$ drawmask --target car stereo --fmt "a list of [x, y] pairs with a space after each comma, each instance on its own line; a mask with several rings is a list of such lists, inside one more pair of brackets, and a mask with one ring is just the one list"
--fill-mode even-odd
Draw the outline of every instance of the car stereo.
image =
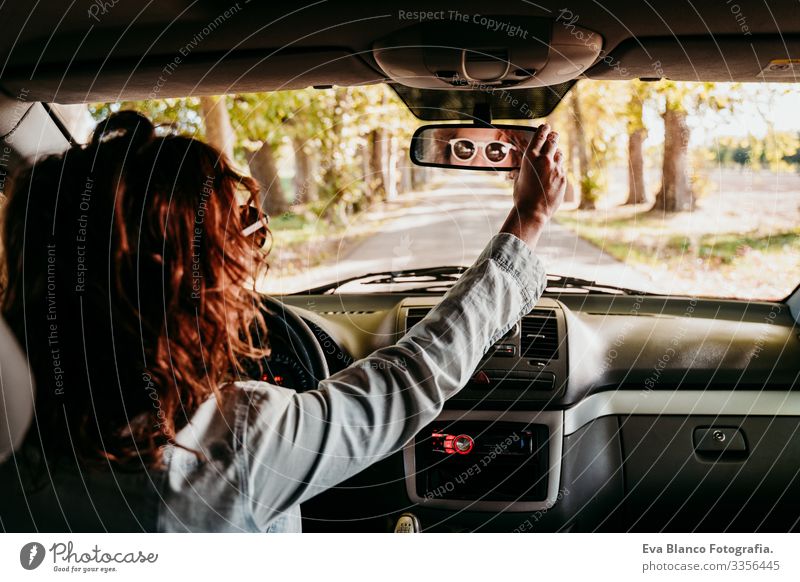
[[563, 415], [561, 411], [524, 412], [510, 411], [500, 414], [487, 411], [455, 411], [445, 410], [436, 421], [423, 430], [404, 449], [407, 494], [412, 501], [425, 506], [455, 509], [529, 511], [551, 506], [557, 494], [560, 475]]

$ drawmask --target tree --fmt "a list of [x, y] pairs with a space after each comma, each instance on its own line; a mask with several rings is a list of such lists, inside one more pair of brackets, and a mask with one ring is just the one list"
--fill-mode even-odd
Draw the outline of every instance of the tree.
[[[387, 132], [381, 124], [377, 123], [369, 131], [367, 135], [367, 153], [366, 176], [368, 185], [367, 196], [369, 202], [386, 199], [389, 188], [387, 172], [388, 156], [388, 149]], [[381, 97], [381, 106], [385, 103], [386, 96], [384, 93]]]
[[272, 145], [265, 141], [255, 148], [249, 149], [248, 162], [250, 173], [258, 182], [261, 188], [259, 195], [261, 208], [270, 216], [278, 216], [284, 213], [290, 208], [279, 175]]
[[[287, 140], [292, 143], [290, 128], [297, 122], [294, 117], [295, 110], [302, 105], [302, 101], [298, 96], [298, 92], [287, 92], [243, 94], [232, 97], [231, 108], [231, 121], [238, 139], [237, 155], [244, 158], [251, 174], [261, 185], [260, 202], [265, 212], [271, 216], [279, 216], [290, 210], [291, 206], [278, 169], [278, 148]], [[295, 181], [294, 202], [298, 201], [298, 187], [302, 186]], [[303, 151], [302, 142], [299, 149]]]
[[731, 115], [734, 106], [741, 98], [738, 84], [728, 85], [718, 85], [712, 82], [700, 83], [667, 81], [657, 83], [656, 90], [662, 102], [662, 118], [664, 122], [664, 150], [662, 166], [662, 183], [656, 195], [652, 212], [668, 213], [693, 210], [696, 202], [696, 195], [692, 189], [689, 177], [690, 168], [688, 150], [691, 134], [688, 119], [689, 115], [725, 111]]
[[686, 120], [687, 114], [685, 110], [675, 106], [675, 102], [668, 100], [666, 109], [662, 115], [665, 131], [661, 186], [656, 195], [653, 210], [664, 212], [675, 212], [691, 210], [695, 207], [695, 197], [690, 184], [689, 177], [688, 148], [690, 133]]
[[639, 81], [634, 81], [631, 85], [631, 92], [627, 110], [628, 150], [628, 193], [625, 205], [635, 205], [645, 203], [647, 199], [645, 185], [643, 144], [647, 136], [647, 132], [643, 119], [643, 106], [651, 91], [649, 84]]
[[293, 179], [294, 197], [295, 204], [306, 204], [315, 200], [317, 196], [316, 182], [314, 178], [313, 158], [309, 154], [306, 149], [306, 139], [295, 132], [291, 138], [294, 155], [295, 174]]
[[390, 201], [395, 200], [399, 192], [399, 167], [400, 149], [398, 144], [399, 138], [397, 135], [392, 135], [388, 140], [387, 173], [388, 190], [385, 198]]
[[201, 96], [200, 105], [204, 121], [206, 142], [215, 147], [230, 161], [234, 162], [234, 148], [236, 144], [236, 136], [232, 126], [227, 105], [227, 99], [223, 96]]
[[424, 176], [417, 167], [412, 165], [407, 155], [407, 145], [417, 121], [400, 101], [392, 90], [385, 86], [358, 87], [351, 91], [354, 107], [359, 113], [357, 120], [358, 133], [366, 137], [368, 144], [364, 151], [370, 158], [370, 162], [367, 173], [374, 183], [375, 192], [369, 191], [365, 194], [369, 201], [391, 200], [402, 191], [419, 186]]
[[587, 150], [587, 138], [585, 134], [582, 108], [579, 89], [577, 83], [571, 90], [570, 102], [571, 136], [570, 141], [572, 152], [577, 160], [577, 166], [580, 188], [580, 209], [593, 209], [595, 205], [595, 193], [591, 187], [589, 161], [589, 156]]
[[244, 149], [244, 157], [251, 176], [260, 184], [259, 201], [263, 210], [270, 215], [276, 216], [285, 212], [288, 206], [278, 172], [273, 147], [267, 140], [261, 141], [252, 139], [251, 135], [242, 140], [233, 127], [226, 97], [199, 97], [205, 124], [206, 141], [218, 149], [231, 161], [235, 161], [235, 149], [238, 145]]
[[[230, 156], [243, 171], [248, 171], [262, 184], [262, 199], [266, 209], [272, 216], [290, 210], [293, 204], [304, 205], [303, 211], [345, 222], [348, 215], [360, 211], [370, 204], [394, 196], [402, 186], [418, 186], [425, 174], [415, 168], [410, 173], [401, 167], [403, 138], [407, 141], [416, 121], [388, 86], [317, 89], [242, 94], [225, 97], [169, 99], [95, 105], [90, 109], [97, 119], [121, 108], [133, 108], [145, 113], [158, 124], [169, 123], [180, 132], [206, 139]], [[292, 201], [287, 200], [288, 193], [279, 175], [279, 169], [288, 170], [294, 167], [294, 175], [291, 181]]]
[[558, 131], [566, 129], [563, 148], [567, 152], [572, 179], [566, 197], [573, 191], [572, 182], [580, 193], [580, 208], [592, 209], [606, 184], [606, 171], [609, 164], [621, 156], [622, 152], [618, 136], [625, 131], [625, 117], [619, 114], [627, 105], [629, 98], [627, 86], [619, 82], [592, 81], [589, 85], [580, 80], [570, 91], [562, 107], [557, 108], [550, 120], [552, 126]]
[[789, 163], [786, 158], [795, 153], [800, 145], [797, 134], [777, 131], [776, 126], [782, 122], [781, 118], [776, 118], [779, 110], [778, 101], [782, 98], [792, 94], [795, 89], [785, 85], [777, 85], [773, 86], [760, 87], [750, 102], [754, 104], [760, 116], [768, 128], [765, 138], [759, 145], [760, 152], [758, 156], [753, 156], [753, 160], [758, 158], [759, 162], [773, 171], [778, 171], [789, 168]]
[[379, 199], [385, 199], [387, 191], [387, 178], [385, 175], [385, 171], [387, 163], [387, 141], [386, 141], [383, 128], [379, 126], [371, 130], [368, 135], [368, 156], [369, 162], [366, 169], [367, 180], [369, 185], [368, 197], [372, 200]]
[[108, 103], [89, 104], [89, 110], [95, 120], [102, 120], [112, 113], [122, 110], [132, 109], [143, 113], [157, 126], [169, 126], [178, 132], [199, 138], [204, 140], [205, 134], [204, 122], [200, 106], [199, 98], [195, 97], [176, 98]]

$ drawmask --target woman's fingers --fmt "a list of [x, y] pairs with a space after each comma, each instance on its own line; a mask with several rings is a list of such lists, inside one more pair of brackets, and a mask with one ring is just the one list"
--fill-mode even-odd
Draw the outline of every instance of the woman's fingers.
[[541, 145], [540, 155], [549, 157], [552, 159], [557, 149], [558, 133], [552, 131], [547, 137], [542, 146]]
[[542, 146], [544, 145], [550, 129], [548, 124], [545, 123], [538, 127], [532, 139], [527, 152], [529, 156], [535, 157], [540, 155]]

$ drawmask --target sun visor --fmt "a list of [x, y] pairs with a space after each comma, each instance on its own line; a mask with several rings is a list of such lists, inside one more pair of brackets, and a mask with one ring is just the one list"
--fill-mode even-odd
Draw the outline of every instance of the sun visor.
[[456, 10], [425, 13], [430, 20], [407, 27], [376, 42], [373, 47], [373, 56], [383, 71], [396, 83], [420, 89], [475, 90], [476, 86], [486, 86], [521, 89], [559, 85], [574, 79], [595, 62], [602, 48], [601, 35], [580, 26], [557, 24], [551, 19], [510, 15], [492, 16], [459, 14]]
[[747, 38], [747, 50], [742, 50], [743, 42], [741, 36], [710, 36], [676, 37], [643, 37], [629, 39], [623, 42], [585, 73], [588, 78], [609, 80], [643, 78], [653, 79], [664, 78], [680, 81], [797, 82], [800, 78], [800, 37], [793, 35], [752, 35]]
[[6, 93], [14, 95], [23, 87], [29, 101], [69, 103], [146, 99], [297, 89], [315, 85], [355, 85], [382, 82], [384, 77], [372, 69], [359, 57], [346, 50], [332, 48], [296, 52], [254, 51], [224, 54], [194, 54], [184, 57], [179, 53], [166, 58], [149, 58], [142, 61], [121, 61], [43, 65], [31, 70], [10, 70], [3, 74], [2, 86]]

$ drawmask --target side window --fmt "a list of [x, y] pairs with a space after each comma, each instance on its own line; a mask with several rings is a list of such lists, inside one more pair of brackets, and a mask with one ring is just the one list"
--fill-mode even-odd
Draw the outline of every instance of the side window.
[[50, 104], [50, 106], [69, 132], [75, 142], [82, 144], [87, 144], [95, 125], [93, 118], [87, 105], [83, 104]]

